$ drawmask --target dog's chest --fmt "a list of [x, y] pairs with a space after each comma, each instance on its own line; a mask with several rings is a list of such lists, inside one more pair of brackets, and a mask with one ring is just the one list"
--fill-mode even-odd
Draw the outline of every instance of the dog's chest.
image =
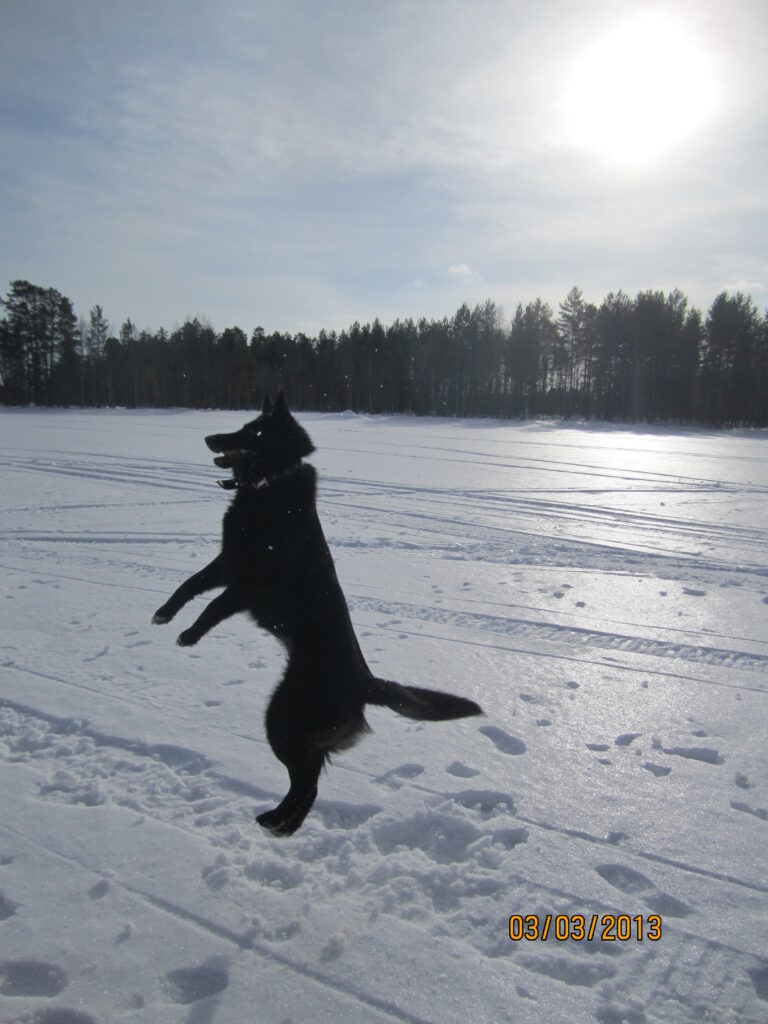
[[285, 568], [296, 556], [296, 550], [302, 536], [306, 531], [312, 508], [312, 497], [304, 487], [279, 488], [265, 487], [239, 491], [225, 514], [223, 525], [223, 555], [232, 573], [239, 575]]

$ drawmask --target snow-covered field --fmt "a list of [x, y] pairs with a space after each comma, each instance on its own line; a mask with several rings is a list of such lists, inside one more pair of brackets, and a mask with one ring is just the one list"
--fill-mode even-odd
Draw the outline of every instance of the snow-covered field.
[[[263, 833], [253, 817], [285, 794], [287, 777], [264, 740], [261, 714], [283, 663], [278, 645], [243, 617], [227, 621], [190, 651], [173, 642], [203, 607], [200, 598], [167, 627], [150, 626], [151, 614], [181, 581], [215, 555], [226, 498], [202, 436], [241, 425], [234, 413], [0, 410], [2, 617], [0, 703], [0, 1022], [198, 1024], [557, 1022], [766, 1022], [768, 1008], [768, 435], [313, 415], [300, 416], [317, 444], [321, 515], [364, 651], [380, 675], [466, 694], [483, 704], [486, 718], [423, 725], [371, 708], [372, 736], [337, 760], [321, 780], [320, 797], [301, 831], [287, 840]], [[540, 938], [510, 940], [510, 916], [540, 915]], [[579, 914], [594, 937], [558, 942], [557, 931], [579, 934]]]

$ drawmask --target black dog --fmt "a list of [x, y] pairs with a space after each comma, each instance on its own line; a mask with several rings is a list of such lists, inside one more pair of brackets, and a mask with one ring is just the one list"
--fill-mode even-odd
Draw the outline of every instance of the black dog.
[[364, 660], [316, 511], [316, 471], [301, 460], [315, 449], [308, 435], [291, 414], [281, 391], [272, 410], [268, 397], [260, 416], [235, 433], [212, 435], [205, 439], [219, 467], [233, 470], [233, 478], [218, 483], [237, 492], [224, 516], [222, 552], [206, 567], [186, 581], [154, 615], [154, 624], [168, 623], [190, 599], [212, 588], [226, 587], [176, 641], [182, 646], [193, 645], [222, 620], [238, 612], [248, 612], [259, 626], [273, 634], [288, 650], [288, 665], [266, 711], [266, 732], [273, 751], [289, 772], [290, 789], [279, 806], [258, 816], [258, 822], [276, 834], [289, 835], [300, 826], [316, 799], [319, 774], [330, 754], [351, 747], [369, 729], [364, 716], [365, 704], [383, 705], [402, 715], [416, 720], [445, 720], [482, 713], [480, 707], [468, 699], [375, 678]]

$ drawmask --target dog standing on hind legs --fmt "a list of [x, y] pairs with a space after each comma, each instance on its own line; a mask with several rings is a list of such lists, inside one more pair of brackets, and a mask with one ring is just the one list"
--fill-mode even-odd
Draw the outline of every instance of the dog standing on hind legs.
[[273, 406], [266, 397], [261, 415], [234, 433], [210, 435], [205, 440], [220, 468], [232, 470], [232, 477], [218, 483], [236, 492], [223, 520], [221, 551], [210, 564], [184, 582], [153, 616], [154, 624], [167, 624], [189, 600], [213, 588], [225, 588], [178, 638], [179, 646], [192, 646], [225, 618], [243, 611], [284, 644], [289, 657], [284, 674], [272, 695], [265, 717], [267, 737], [274, 753], [289, 771], [290, 788], [279, 806], [258, 816], [258, 823], [278, 835], [290, 835], [299, 828], [315, 801], [320, 772], [331, 754], [352, 747], [369, 729], [364, 716], [365, 704], [384, 706], [411, 719], [437, 721], [481, 714], [481, 708], [469, 699], [376, 678], [363, 657], [316, 510], [316, 470], [302, 460], [315, 449], [308, 435], [291, 414], [282, 391]]

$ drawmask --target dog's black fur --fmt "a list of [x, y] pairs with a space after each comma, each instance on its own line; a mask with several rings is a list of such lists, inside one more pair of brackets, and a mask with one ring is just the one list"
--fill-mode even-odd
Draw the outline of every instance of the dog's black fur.
[[167, 624], [190, 599], [217, 586], [227, 588], [207, 605], [193, 625], [178, 636], [180, 646], [192, 646], [221, 621], [237, 612], [248, 612], [259, 626], [273, 634], [288, 650], [288, 665], [266, 711], [266, 729], [271, 748], [290, 773], [290, 790], [277, 807], [258, 816], [258, 823], [279, 835], [290, 835], [300, 826], [315, 801], [320, 771], [331, 753], [350, 748], [369, 729], [364, 716], [365, 704], [383, 705], [407, 717], [419, 720], [444, 720], [482, 713], [480, 707], [468, 699], [375, 678], [363, 657], [316, 510], [316, 471], [301, 460], [315, 449], [307, 433], [292, 416], [281, 391], [273, 408], [266, 398], [262, 414], [237, 432], [206, 437], [219, 467], [233, 470], [233, 477], [219, 484], [237, 491], [224, 517], [222, 551], [209, 565], [183, 583], [153, 617], [154, 624]]

